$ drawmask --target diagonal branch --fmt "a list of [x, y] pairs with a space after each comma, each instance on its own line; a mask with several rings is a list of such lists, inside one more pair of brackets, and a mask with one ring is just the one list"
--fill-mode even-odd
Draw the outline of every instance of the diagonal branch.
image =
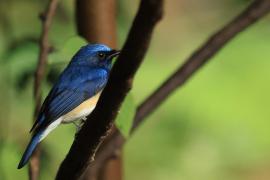
[[[76, 12], [76, 24], [78, 33], [83, 37], [89, 42], [94, 43], [103, 43], [114, 49], [116, 48], [117, 31], [116, 22], [117, 0], [104, 0], [100, 1], [94, 0], [75, 0], [76, 4], [75, 8]], [[122, 160], [119, 154], [118, 158], [112, 160], [103, 165], [102, 173], [101, 177], [94, 176], [94, 177], [87, 173], [87, 170], [81, 179], [86, 180], [107, 180], [105, 179], [112, 180], [122, 180]], [[110, 138], [108, 136], [106, 139]]]
[[146, 117], [156, 109], [173, 91], [180, 87], [195, 73], [206, 63], [211, 60], [212, 57], [217, 54], [219, 50], [223, 48], [226, 44], [242, 31], [250, 26], [265, 15], [270, 11], [270, 0], [256, 0], [248, 6], [246, 10], [245, 10], [231, 22], [226, 25], [219, 31], [210, 37], [199, 49], [195, 51], [175, 73], [171, 75], [169, 79], [163, 83], [160, 87], [139, 106], [137, 112], [132, 129], [132, 133], [145, 117]]
[[[41, 17], [42, 23], [42, 29], [41, 36], [39, 42], [39, 44], [40, 48], [38, 61], [35, 74], [34, 81], [34, 92], [35, 108], [34, 119], [36, 119], [38, 111], [39, 111], [41, 104], [41, 86], [45, 73], [45, 69], [47, 61], [49, 50], [50, 52], [50, 47], [48, 37], [49, 39], [49, 31], [52, 21], [54, 15], [57, 7], [58, 1], [59, 0], [50, 0], [50, 1], [45, 12]], [[29, 164], [29, 179], [33, 180], [37, 180], [38, 179], [39, 171], [39, 164], [40, 148], [36, 148], [36, 149], [33, 154]]]
[[[270, 0], [256, 0], [245, 10], [231, 22], [226, 25], [216, 33], [209, 38], [203, 45], [192, 54], [178, 70], [174, 73], [152, 94], [138, 107], [133, 123], [131, 131], [131, 135], [145, 119], [148, 116], [162, 104], [175, 90], [183, 85], [205, 64], [225, 45], [243, 30], [250, 26], [265, 15], [270, 11]], [[100, 148], [95, 161], [89, 168], [92, 174], [99, 174], [100, 169], [107, 160], [116, 156], [117, 156], [119, 149], [123, 146], [126, 141], [119, 131], [115, 131], [111, 136], [107, 143], [102, 144], [102, 147]]]
[[103, 92], [93, 113], [89, 116], [87, 121], [77, 135], [70, 150], [60, 167], [56, 177], [57, 180], [74, 180], [80, 177], [89, 163], [89, 159], [93, 160], [96, 151], [98, 147], [103, 141], [107, 134], [109, 129], [112, 125], [115, 118], [126, 95], [131, 88], [133, 79], [141, 63], [148, 48], [153, 30], [158, 21], [161, 19], [163, 8], [163, 0], [142, 0], [137, 14], [134, 21], [123, 49], [112, 70], [108, 83]]

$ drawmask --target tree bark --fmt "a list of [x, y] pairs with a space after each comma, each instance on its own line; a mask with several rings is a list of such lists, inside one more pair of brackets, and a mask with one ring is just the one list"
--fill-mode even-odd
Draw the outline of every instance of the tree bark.
[[[112, 48], [116, 48], [117, 44], [116, 39], [117, 39], [116, 17], [116, 0], [103, 0], [99, 1], [93, 0], [76, 0], [76, 15], [77, 29], [79, 34], [83, 37], [90, 43], [102, 43], [107, 45]], [[119, 157], [111, 159], [109, 162], [104, 163], [100, 172], [98, 173], [94, 173], [91, 168], [91, 165], [86, 171], [82, 178], [84, 180], [121, 180], [122, 178], [121, 173], [122, 175], [122, 162], [119, 154]]]
[[[179, 67], [177, 71], [170, 76], [166, 81], [162, 83], [160, 87], [155, 90], [140, 106], [138, 106], [131, 131], [131, 136], [135, 131], [140, 126], [146, 118], [148, 116], [160, 106], [175, 90], [181, 87], [199, 70], [208, 62], [209, 62], [214, 55], [218, 53], [221, 48], [223, 47], [238, 34], [253, 24], [258, 20], [267, 14], [270, 10], [270, 0], [256, 0], [245, 10], [231, 22], [226, 25], [213, 35], [199, 48], [187, 59], [183, 65]], [[115, 131], [110, 137], [110, 140], [102, 145], [104, 146], [99, 152], [96, 157], [95, 164], [94, 164], [96, 169], [102, 168], [102, 164], [111, 158], [115, 158], [118, 154], [118, 152], [123, 146], [126, 140], [119, 131]]]
[[119, 57], [113, 67], [107, 85], [103, 91], [96, 107], [92, 113], [88, 116], [87, 120], [77, 135], [69, 152], [59, 168], [56, 178], [58, 180], [74, 180], [79, 178], [84, 172], [90, 162], [94, 160], [95, 154], [99, 146], [107, 135], [110, 128], [117, 115], [118, 112], [124, 99], [131, 88], [134, 77], [148, 49], [153, 30], [159, 20], [161, 19], [163, 10], [163, 0], [142, 0], [139, 9], [132, 26], [125, 44]]
[[116, 0], [102, 0], [98, 1], [94, 0], [76, 0], [76, 13], [77, 29], [79, 34], [86, 39], [91, 43], [103, 43], [112, 47], [116, 47]]

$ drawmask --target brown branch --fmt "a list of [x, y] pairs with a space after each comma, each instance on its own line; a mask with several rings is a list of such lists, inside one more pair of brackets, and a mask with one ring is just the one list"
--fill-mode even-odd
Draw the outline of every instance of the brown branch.
[[[78, 33], [85, 38], [88, 42], [93, 43], [102, 43], [107, 45], [112, 48], [116, 48], [116, 16], [116, 0], [104, 0], [100, 1], [94, 0], [76, 0], [76, 21]], [[118, 158], [112, 159], [111, 161], [107, 161], [103, 166], [100, 175], [96, 175], [91, 174], [91, 171], [86, 170], [83, 176], [82, 180], [90, 180], [88, 179], [95, 180], [122, 180], [122, 162], [119, 154]], [[109, 135], [105, 140], [109, 138]]]
[[104, 0], [100, 1], [92, 0], [76, 0], [76, 20], [78, 33], [86, 39], [91, 43], [103, 43], [112, 47], [116, 45], [116, 27], [115, 29], [116, 23], [116, 0]]
[[[49, 35], [49, 31], [52, 21], [53, 17], [55, 13], [58, 2], [58, 0], [50, 0], [50, 1], [44, 14], [41, 19], [42, 21], [42, 30], [40, 39], [39, 43], [40, 49], [38, 61], [35, 74], [34, 81], [34, 92], [35, 108], [34, 119], [36, 119], [38, 111], [39, 111], [41, 104], [41, 84], [44, 77], [47, 58], [50, 50], [49, 39], [48, 41]], [[37, 180], [39, 175], [39, 165], [40, 149], [41, 148], [37, 147], [33, 154], [29, 164], [29, 179], [33, 180]]]
[[134, 21], [123, 49], [112, 70], [108, 83], [103, 92], [94, 111], [93, 111], [75, 139], [69, 152], [60, 167], [56, 177], [57, 180], [74, 180], [80, 177], [89, 163], [89, 159], [93, 160], [95, 152], [108, 133], [108, 130], [116, 117], [122, 103], [126, 95], [131, 88], [134, 75], [138, 69], [148, 48], [153, 29], [162, 16], [163, 0], [142, 0], [137, 14]]
[[[225, 45], [234, 37], [268, 13], [270, 10], [270, 0], [256, 0], [245, 10], [237, 17], [235, 19], [209, 38], [203, 45], [192, 54], [178, 70], [174, 73], [152, 94], [138, 107], [136, 113], [131, 131], [131, 135], [145, 119], [148, 116], [162, 104], [175, 90], [183, 85], [188, 80], [206, 63]], [[92, 163], [89, 169], [91, 168], [92, 174], [98, 174], [101, 168], [106, 161], [117, 156], [119, 151], [126, 141], [119, 131], [115, 131], [111, 136], [111, 139], [102, 145], [98, 152], [94, 163]]]

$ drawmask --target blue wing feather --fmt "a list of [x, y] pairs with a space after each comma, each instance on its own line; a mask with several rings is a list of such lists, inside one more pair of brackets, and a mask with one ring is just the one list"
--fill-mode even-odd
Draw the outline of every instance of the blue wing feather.
[[31, 130], [34, 129], [38, 129], [46, 127], [51, 123], [75, 108], [83, 102], [102, 90], [105, 86], [108, 79], [108, 72], [104, 69], [93, 69], [85, 68], [79, 67], [81, 68], [71, 67], [73, 68], [68, 68], [63, 72], [58, 81], [54, 86], [49, 94], [45, 100], [43, 104], [38, 117]]
[[40, 131], [34, 135], [30, 141], [22, 157], [22, 159], [21, 159], [17, 168], [20, 169], [27, 163], [32, 154], [39, 142], [41, 138], [43, 131]]

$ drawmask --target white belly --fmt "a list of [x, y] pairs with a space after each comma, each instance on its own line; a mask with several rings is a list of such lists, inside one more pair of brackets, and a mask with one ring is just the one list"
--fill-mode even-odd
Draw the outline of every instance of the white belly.
[[64, 115], [59, 118], [50, 124], [43, 133], [39, 141], [40, 141], [46, 137], [49, 133], [59, 125], [62, 123], [69, 123], [74, 121], [85, 117], [89, 115], [94, 109], [99, 98], [100, 94], [99, 92], [98, 94], [91, 98], [87, 100], [82, 103], [77, 107], [71, 111]]
[[98, 94], [87, 100], [82, 103], [77, 107], [68, 113], [62, 116], [62, 123], [69, 123], [76, 120], [83, 118], [89, 115], [94, 109], [99, 98], [100, 94], [99, 92]]
[[93, 107], [90, 107], [78, 110], [76, 112], [72, 112], [72, 111], [67, 114], [63, 116], [62, 123], [70, 123], [76, 120], [82, 119], [83, 118], [87, 116], [94, 110], [95, 106], [91, 106]]
[[72, 112], [72, 111], [67, 114], [63, 116], [62, 116], [55, 121], [49, 125], [43, 133], [39, 141], [39, 142], [43, 140], [47, 135], [59, 125], [62, 123], [68, 123], [72, 122], [76, 120], [78, 120], [87, 116], [94, 110], [95, 106], [87, 108], [86, 108], [85, 108], [80, 111], [76, 111], [76, 115], [75, 113], [70, 114], [68, 114]]

